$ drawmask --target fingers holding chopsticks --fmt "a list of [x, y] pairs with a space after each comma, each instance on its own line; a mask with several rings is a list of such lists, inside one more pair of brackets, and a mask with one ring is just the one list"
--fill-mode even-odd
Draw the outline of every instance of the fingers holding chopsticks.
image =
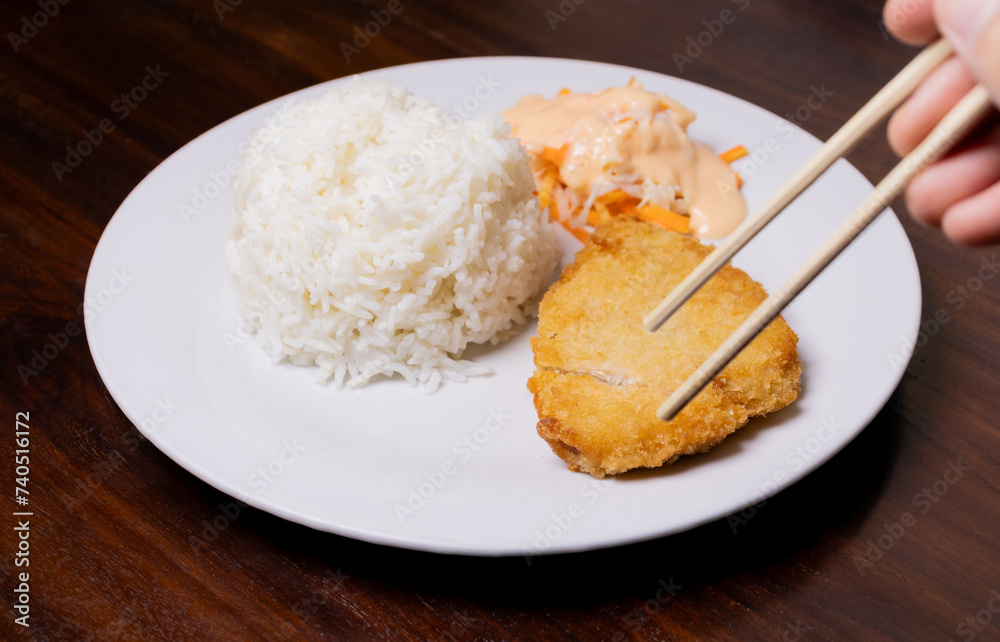
[[[954, 225], [951, 214], [964, 221], [971, 215], [969, 206], [986, 215], [982, 206], [976, 204], [975, 198], [1000, 181], [1000, 127], [994, 126], [987, 130], [977, 142], [965, 146], [932, 166], [915, 178], [906, 191], [907, 206], [913, 216], [928, 225], [940, 227], [945, 223], [945, 214], [950, 212], [948, 219], [950, 225]], [[972, 242], [972, 229], [950, 229], [967, 243]], [[964, 222], [963, 226], [968, 227], [968, 222]]]
[[888, 140], [894, 152], [900, 156], [904, 156], [914, 150], [954, 106], [978, 83], [967, 65], [957, 57], [945, 61], [927, 77], [913, 93], [897, 110], [890, 120], [888, 128]]
[[883, 19], [885, 24], [897, 39], [910, 45], [926, 45], [938, 38], [939, 34], [934, 18], [932, 0], [886, 0], [883, 11]]
[[965, 60], [981, 83], [989, 89], [995, 102], [1000, 100], [1000, 0], [935, 0], [933, 4], [935, 17], [939, 30], [953, 45], [959, 57]]
[[987, 245], [1000, 242], [1000, 181], [986, 189], [951, 206], [946, 212], [941, 223], [942, 230], [950, 238], [967, 245]]
[[[889, 125], [889, 141], [896, 152], [902, 155], [911, 152], [944, 115], [978, 82], [986, 86], [996, 104], [1000, 98], [1000, 0], [887, 0], [884, 12], [886, 26], [898, 39], [912, 43], [927, 42], [941, 32], [951, 41], [958, 56], [942, 64], [897, 111]], [[1000, 136], [996, 127], [981, 128], [964, 146], [917, 177], [906, 190], [907, 207], [916, 219], [940, 228], [955, 242], [972, 245], [1000, 242]]]

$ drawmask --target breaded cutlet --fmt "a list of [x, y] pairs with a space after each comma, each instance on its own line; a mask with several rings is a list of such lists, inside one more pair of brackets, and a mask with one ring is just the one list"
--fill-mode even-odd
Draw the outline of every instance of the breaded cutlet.
[[600, 477], [642, 467], [655, 467], [675, 461], [679, 456], [707, 451], [754, 417], [778, 410], [797, 398], [802, 367], [796, 351], [797, 337], [782, 317], [778, 317], [709, 384], [672, 422], [662, 422], [656, 415], [657, 408], [767, 296], [762, 286], [740, 270], [727, 265], [656, 333], [645, 332], [642, 320], [712, 249], [696, 240], [623, 215], [599, 226], [540, 303], [538, 336], [531, 340], [536, 369], [528, 383], [538, 415], [538, 433], [572, 469]]

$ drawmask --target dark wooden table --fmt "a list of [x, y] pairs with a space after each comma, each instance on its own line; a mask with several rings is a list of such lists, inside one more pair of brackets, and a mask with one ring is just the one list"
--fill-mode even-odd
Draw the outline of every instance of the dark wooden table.
[[[345, 55], [342, 45], [389, 3], [253, 0], [30, 0], [0, 5], [0, 188], [0, 299], [3, 414], [0, 638], [49, 640], [314, 639], [997, 639], [1000, 616], [1000, 441], [996, 418], [1000, 412], [1000, 279], [980, 267], [997, 259], [995, 248], [963, 249], [912, 223], [897, 204], [920, 264], [926, 321], [948, 314], [919, 347], [898, 389], [865, 432], [819, 471], [769, 501], [737, 529], [725, 518], [687, 533], [622, 548], [534, 560], [450, 557], [382, 547], [318, 532], [246, 507], [210, 547], [196, 553], [188, 541], [233, 500], [188, 473], [137, 435], [99, 378], [80, 327], [85, 277], [95, 245], [117, 206], [144, 176], [189, 139], [254, 105], [315, 83], [375, 68], [436, 58], [510, 54], [567, 57], [618, 63], [679, 75], [675, 55], [727, 9], [737, 16], [679, 74], [786, 115], [822, 83], [834, 95], [802, 126], [825, 139], [915, 53], [885, 37], [878, 0], [707, 0], [703, 2], [584, 0], [463, 2], [407, 1], [369, 44]], [[16, 419], [30, 412], [30, 566], [21, 566], [15, 485]], [[870, 180], [878, 180], [895, 162], [882, 130], [849, 158]], [[60, 170], [72, 146], [112, 114], [114, 126], [72, 171]], [[115, 101], [158, 67], [164, 73], [154, 90], [127, 109]], [[15, 624], [21, 573], [29, 571], [30, 629]], [[56, 340], [59, 349], [35, 360], [35, 353]]]

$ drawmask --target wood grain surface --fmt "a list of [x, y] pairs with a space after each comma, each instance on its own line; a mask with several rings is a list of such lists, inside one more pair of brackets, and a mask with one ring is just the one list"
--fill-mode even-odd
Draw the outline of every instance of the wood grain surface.
[[[723, 519], [680, 535], [608, 550], [535, 559], [450, 557], [377, 546], [311, 530], [244, 506], [202, 482], [142, 440], [101, 383], [81, 329], [85, 275], [96, 244], [116, 208], [144, 176], [193, 137], [250, 107], [314, 83], [385, 66], [439, 58], [511, 54], [578, 58], [624, 64], [676, 75], [736, 95], [783, 116], [794, 112], [818, 86], [833, 94], [801, 126], [824, 140], [915, 54], [884, 36], [878, 0], [706, 0], [702, 2], [586, 0], [402, 1], [401, 9], [370, 43], [347, 56], [342, 49], [387, 1], [35, 0], [0, 4], [0, 229], [1, 407], [0, 468], [0, 638], [15, 640], [457, 639], [461, 640], [998, 639], [1000, 615], [1000, 440], [997, 417], [1000, 412], [1000, 279], [994, 279], [996, 248], [962, 249], [910, 221], [901, 202], [896, 207], [912, 242], [922, 275], [925, 336], [893, 397], [858, 439], [817, 472], [738, 519]], [[30, 412], [30, 567], [18, 567], [14, 453], [17, 412]], [[849, 158], [873, 182], [895, 164], [881, 128]], [[711, 43], [682, 66], [675, 56], [727, 9], [737, 16]], [[104, 119], [114, 126], [71, 172], [53, 166]], [[15, 623], [20, 572], [30, 571], [30, 629]], [[209, 546], [196, 548], [189, 542], [219, 515], [236, 512]], [[155, 87], [133, 105], [118, 101], [152, 73]], [[59, 349], [35, 359], [53, 341]]]

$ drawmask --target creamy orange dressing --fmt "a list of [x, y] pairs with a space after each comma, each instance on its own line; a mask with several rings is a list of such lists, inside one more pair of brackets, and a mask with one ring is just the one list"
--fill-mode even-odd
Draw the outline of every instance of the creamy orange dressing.
[[535, 158], [546, 152], [550, 161], [554, 152], [562, 181], [586, 200], [595, 190], [628, 184], [644, 186], [643, 201], [691, 216], [691, 233], [703, 238], [716, 239], [728, 235], [746, 216], [746, 203], [739, 191], [736, 174], [729, 165], [703, 144], [691, 141], [685, 131], [696, 115], [667, 96], [644, 91], [636, 82], [587, 95], [564, 92], [549, 100], [537, 95], [526, 96], [502, 115], [512, 126], [512, 132]]

